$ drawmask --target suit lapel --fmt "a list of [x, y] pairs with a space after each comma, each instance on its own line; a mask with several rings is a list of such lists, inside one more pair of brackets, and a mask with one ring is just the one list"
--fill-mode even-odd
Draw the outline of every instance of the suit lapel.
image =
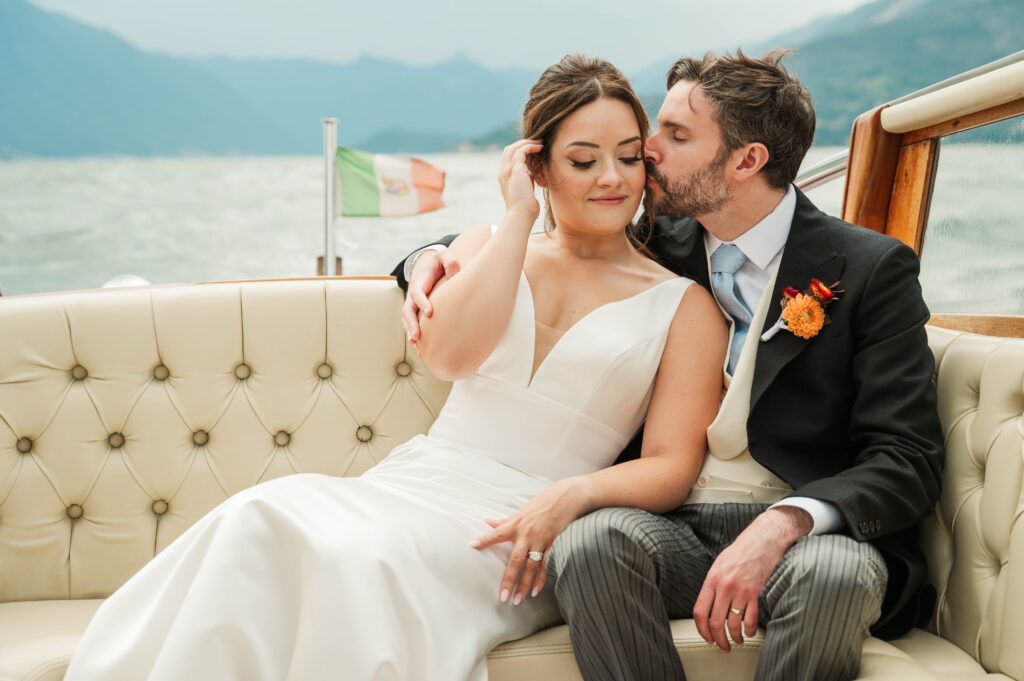
[[651, 238], [650, 249], [658, 254], [662, 264], [678, 274], [690, 278], [710, 291], [710, 275], [707, 260], [704, 238], [704, 230], [696, 220], [689, 218], [677, 218], [662, 216], [656, 219]]
[[[789, 285], [802, 290], [809, 286], [811, 279], [816, 278], [828, 285], [840, 280], [847, 256], [837, 252], [828, 235], [821, 212], [797, 189], [797, 203], [792, 224], [779, 267], [772, 293], [772, 305], [759, 333], [765, 333], [778, 319], [782, 309], [779, 303], [784, 288]], [[751, 393], [750, 408], [754, 407], [766, 389], [785, 366], [799, 355], [814, 339], [804, 340], [784, 330], [774, 335], [768, 342], [759, 342]], [[832, 305], [842, 305], [840, 300]]]

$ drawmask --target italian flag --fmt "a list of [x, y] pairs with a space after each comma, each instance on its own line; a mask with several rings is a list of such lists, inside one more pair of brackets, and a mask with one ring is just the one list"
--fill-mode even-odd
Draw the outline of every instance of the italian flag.
[[445, 172], [419, 159], [385, 155], [338, 147], [337, 152], [337, 171], [335, 175], [335, 216], [387, 217], [412, 215], [438, 209], [444, 205], [441, 199], [445, 176]]

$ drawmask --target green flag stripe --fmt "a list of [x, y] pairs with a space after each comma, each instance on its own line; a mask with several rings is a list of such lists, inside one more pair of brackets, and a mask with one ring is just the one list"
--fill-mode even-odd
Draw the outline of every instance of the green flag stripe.
[[341, 214], [348, 216], [380, 216], [380, 197], [374, 167], [374, 154], [363, 151], [337, 147], [338, 169], [340, 176], [342, 199]]

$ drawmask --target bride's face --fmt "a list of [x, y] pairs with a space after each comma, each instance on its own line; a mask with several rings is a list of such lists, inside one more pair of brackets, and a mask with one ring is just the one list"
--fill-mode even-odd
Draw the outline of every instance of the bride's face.
[[640, 130], [632, 108], [620, 100], [604, 98], [585, 105], [574, 112], [562, 122], [551, 145], [549, 162], [543, 171], [543, 183], [549, 188], [549, 201], [559, 230], [607, 235], [622, 231], [635, 215], [642, 197], [645, 185], [645, 172]]

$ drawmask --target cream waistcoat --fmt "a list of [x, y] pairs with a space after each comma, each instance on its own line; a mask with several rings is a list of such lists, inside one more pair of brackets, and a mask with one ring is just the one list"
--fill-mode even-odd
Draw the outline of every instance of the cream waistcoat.
[[[684, 503], [773, 503], [788, 495], [793, 488], [752, 459], [748, 449], [746, 426], [755, 361], [760, 336], [756, 331], [762, 328], [769, 311], [774, 309], [771, 299], [778, 271], [777, 267], [752, 316], [751, 324], [733, 376], [729, 376], [723, 367], [724, 386], [723, 396], [717, 417], [708, 429], [708, 451], [698, 478]], [[734, 329], [730, 328], [730, 346]]]

